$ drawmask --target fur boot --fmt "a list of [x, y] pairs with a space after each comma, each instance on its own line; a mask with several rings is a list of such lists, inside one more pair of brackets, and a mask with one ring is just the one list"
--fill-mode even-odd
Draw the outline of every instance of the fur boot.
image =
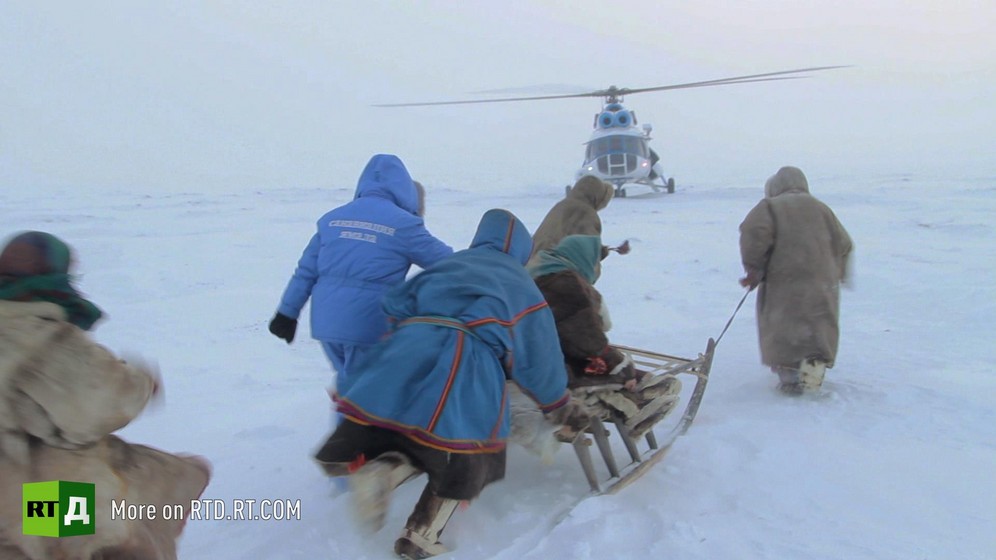
[[794, 396], [818, 392], [822, 385], [826, 369], [826, 362], [817, 357], [803, 359], [796, 367], [773, 367], [772, 371], [779, 376], [778, 389], [783, 393]]
[[780, 367], [773, 367], [772, 371], [779, 376], [778, 390], [785, 394], [796, 396], [801, 395], [803, 391], [799, 369], [792, 367], [778, 366]]
[[544, 464], [548, 465], [553, 463], [553, 457], [561, 444], [555, 434], [560, 427], [547, 420], [534, 401], [523, 393], [514, 382], [507, 382], [507, 390], [509, 395], [511, 428], [508, 441], [518, 444], [534, 454], [539, 456]]
[[810, 358], [802, 361], [799, 368], [799, 374], [800, 382], [805, 392], [816, 392], [821, 388], [824, 378], [826, 370], [826, 363], [818, 358]]
[[418, 502], [407, 522], [401, 537], [395, 543], [395, 553], [407, 560], [423, 560], [449, 551], [439, 541], [439, 537], [460, 502], [458, 500], [443, 498], [434, 495], [427, 484]]
[[392, 451], [384, 453], [361, 467], [350, 477], [350, 488], [354, 506], [354, 511], [361, 525], [372, 533], [381, 529], [384, 524], [391, 494], [393, 490], [422, 471], [413, 466], [407, 457], [401, 453]]
[[600, 419], [611, 422], [621, 421], [630, 436], [635, 438], [643, 435], [672, 411], [678, 402], [682, 385], [680, 380], [673, 376], [662, 375], [646, 376], [631, 390], [621, 385], [606, 385], [599, 387], [589, 387], [574, 389], [573, 394], [588, 406]]

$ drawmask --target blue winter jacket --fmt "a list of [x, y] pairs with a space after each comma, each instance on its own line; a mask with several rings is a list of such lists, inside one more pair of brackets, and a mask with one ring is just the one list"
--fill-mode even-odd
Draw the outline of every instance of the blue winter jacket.
[[490, 210], [483, 216], [471, 248], [455, 253], [392, 291], [386, 297], [383, 304], [392, 322], [392, 333], [357, 361], [348, 385], [339, 387], [339, 410], [352, 420], [397, 431], [426, 446], [460, 453], [495, 452], [504, 448], [509, 429], [509, 407], [505, 378], [513, 380], [547, 412], [568, 402], [567, 377], [553, 316], [538, 288], [523, 267], [531, 252], [531, 237], [521, 222], [506, 210]]
[[452, 248], [431, 235], [418, 215], [418, 199], [414, 183], [400, 159], [395, 156], [381, 154], [373, 157], [361, 174], [353, 201], [327, 213], [318, 220], [316, 232], [305, 249], [283, 295], [278, 311], [282, 314], [297, 319], [307, 299], [311, 297], [311, 334], [314, 339], [345, 344], [367, 345], [378, 341], [387, 330], [386, 317], [381, 306], [381, 298], [391, 288], [403, 282], [412, 264], [426, 268], [453, 253]]

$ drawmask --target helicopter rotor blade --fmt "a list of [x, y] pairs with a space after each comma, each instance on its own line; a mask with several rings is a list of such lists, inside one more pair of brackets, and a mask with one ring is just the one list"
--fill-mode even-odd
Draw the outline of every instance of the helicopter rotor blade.
[[796, 74], [849, 67], [847, 66], [823, 66], [757, 74], [703, 81], [635, 89], [613, 87], [584, 93], [514, 97], [498, 99], [459, 100], [451, 101], [376, 104], [372, 106], [379, 107], [398, 107], [476, 104], [527, 101], [592, 97], [618, 97], [636, 93], [673, 90], [724, 85], [793, 79], [800, 79], [808, 76], [787, 76], [791, 74]]
[[474, 95], [487, 95], [491, 96], [500, 95], [552, 95], [577, 94], [590, 92], [593, 88], [590, 86], [583, 86], [574, 84], [552, 83], [547, 83], [528, 86], [484, 90], [468, 92]]
[[[760, 81], [769, 81], [798, 78], [804, 76], [795, 76], [789, 77], [785, 75], [849, 67], [847, 66], [824, 66], [757, 74], [720, 79], [645, 88], [630, 89], [626, 88], [617, 91], [616, 95], [623, 95], [653, 91], [663, 91], [677, 89], [683, 89], [699, 87], [707, 87], [715, 85], [724, 85], [736, 83], [748, 83]], [[605, 90], [607, 95], [610, 90]], [[775, 76], [786, 76], [779, 78]]]
[[670, 86], [663, 86], [660, 88], [642, 88], [638, 90], [621, 90], [616, 94], [620, 96], [629, 94], [646, 92], [651, 91], [662, 91], [702, 87], [706, 87], [741, 84], [746, 83], [791, 80], [808, 79], [810, 76], [783, 76], [781, 77], [776, 77], [749, 79], [725, 81], [717, 81], [712, 83], [704, 84], [695, 83], [693, 84], [682, 84]]
[[399, 107], [422, 106], [450, 105], [492, 103], [522, 101], [589, 97], [602, 97], [601, 92], [591, 92], [587, 93], [572, 94], [519, 97], [496, 99], [464, 100], [431, 102], [397, 103], [389, 104], [375, 104], [374, 107]]

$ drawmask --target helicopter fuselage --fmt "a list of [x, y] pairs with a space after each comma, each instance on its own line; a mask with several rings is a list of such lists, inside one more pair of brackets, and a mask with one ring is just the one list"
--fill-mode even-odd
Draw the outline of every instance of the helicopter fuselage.
[[655, 154], [648, 145], [652, 128], [647, 123], [638, 128], [634, 114], [626, 109], [619, 103], [608, 103], [595, 118], [595, 128], [586, 146], [586, 153], [581, 167], [576, 174], [576, 178], [586, 175], [593, 175], [619, 188], [628, 183], [637, 183], [656, 187], [654, 180], [659, 178], [664, 183], [663, 176]]
[[586, 145], [586, 154], [581, 168], [576, 176], [593, 175], [613, 184], [620, 185], [625, 183], [644, 182], [650, 177], [653, 165], [648, 144], [649, 136], [636, 127], [596, 130]]

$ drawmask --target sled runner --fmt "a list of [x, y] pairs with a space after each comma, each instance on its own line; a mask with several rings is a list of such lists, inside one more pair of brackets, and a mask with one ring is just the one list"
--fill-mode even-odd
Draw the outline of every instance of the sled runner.
[[[593, 493], [598, 494], [613, 494], [643, 475], [653, 465], [660, 461], [677, 438], [688, 430], [695, 417], [704, 393], [712, 363], [716, 342], [710, 338], [704, 353], [692, 360], [618, 345], [612, 345], [632, 358], [636, 368], [646, 373], [637, 388], [637, 392], [650, 395], [637, 410], [620, 387], [587, 387], [574, 389], [575, 396], [583, 399], [595, 413], [588, 429], [571, 442]], [[630, 461], [620, 467], [609, 438], [613, 429], [619, 436]], [[608, 471], [609, 477], [605, 482], [601, 482], [590, 451], [594, 441]], [[675, 418], [683, 395], [688, 395], [683, 411], [676, 421], [664, 422]], [[654, 433], [657, 426], [668, 430], [662, 434]], [[682, 386], [693, 381], [691, 390], [682, 390]], [[640, 439], [645, 440], [647, 450], [641, 451]]]

